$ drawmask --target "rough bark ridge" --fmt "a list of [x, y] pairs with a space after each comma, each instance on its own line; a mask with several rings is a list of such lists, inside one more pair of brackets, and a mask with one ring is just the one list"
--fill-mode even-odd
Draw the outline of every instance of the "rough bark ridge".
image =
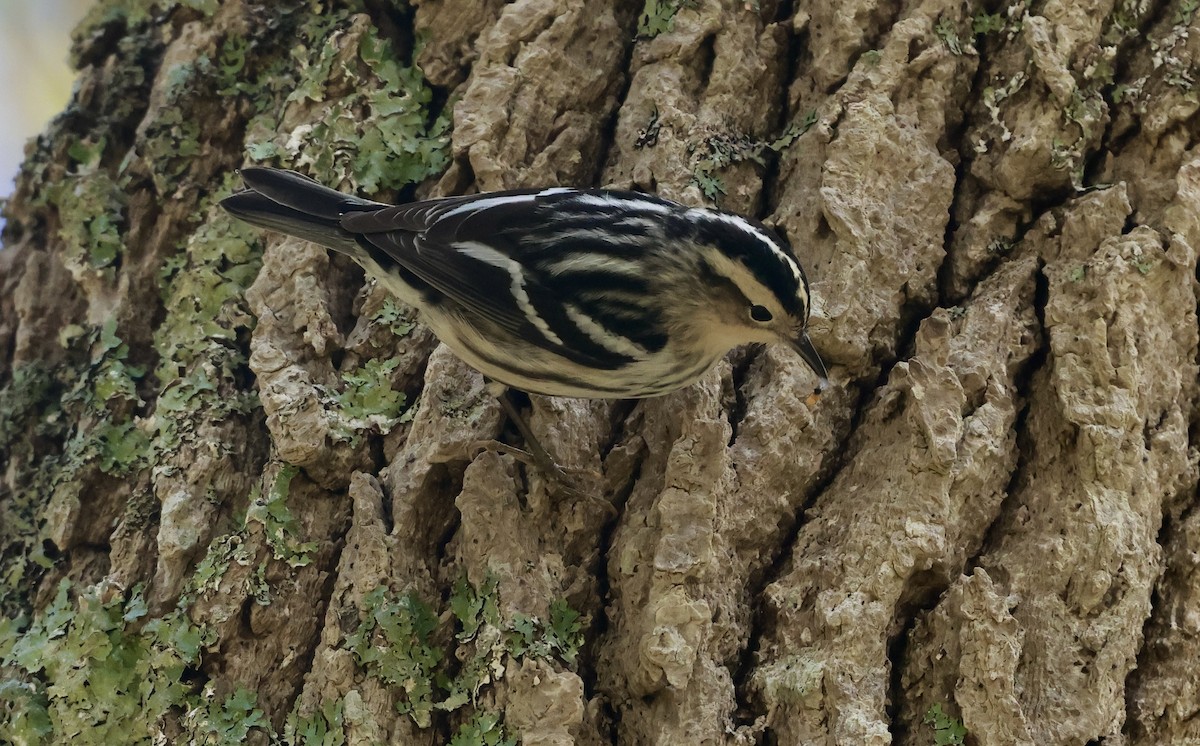
[[[75, 35], [80, 82], [69, 108], [29, 147], [0, 251], [0, 741], [282, 741], [290, 743], [798, 743], [1153, 744], [1200, 742], [1200, 499], [1197, 494], [1197, 252], [1200, 248], [1199, 21], [1196, 2], [807, 2], [551, 0], [329, 0], [291, 9], [249, 1], [103, 2]], [[833, 388], [814, 398], [805, 366], [784, 350], [740, 350], [693, 388], [634, 404], [532, 398], [533, 429], [616, 514], [553, 494], [536, 471], [476, 443], [516, 437], [478, 378], [355, 267], [312, 246], [251, 231], [214, 208], [243, 162], [279, 163], [384, 200], [546, 184], [613, 185], [760, 215], [788, 236], [809, 271], [818, 303], [811, 335], [831, 363]]]

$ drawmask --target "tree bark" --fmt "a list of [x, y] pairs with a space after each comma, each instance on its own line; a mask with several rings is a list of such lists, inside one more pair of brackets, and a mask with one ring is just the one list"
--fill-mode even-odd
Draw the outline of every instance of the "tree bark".
[[[1183, 2], [797, 2], [725, 0], [445, 0], [316, 2], [291, 6], [245, 0], [132, 3], [102, 2], [76, 33], [72, 57], [80, 78], [70, 105], [27, 150], [0, 251], [0, 742], [398, 743], [1177, 744], [1200, 742], [1197, 251], [1200, 247], [1198, 7]], [[480, 379], [356, 266], [315, 246], [250, 229], [216, 208], [245, 162], [295, 167], [330, 185], [387, 201], [555, 184], [639, 189], [761, 217], [789, 238], [813, 282], [812, 338], [831, 366], [832, 387], [814, 396], [806, 366], [787, 349], [741, 349], [689, 389], [637, 403], [530, 398], [532, 428], [593, 499], [562, 498], [538, 471], [480, 441], [521, 442]]]

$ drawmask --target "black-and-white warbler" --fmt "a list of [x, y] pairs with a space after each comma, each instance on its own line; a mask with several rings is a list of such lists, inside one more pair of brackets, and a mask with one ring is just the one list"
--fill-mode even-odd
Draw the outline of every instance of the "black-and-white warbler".
[[[791, 248], [761, 223], [732, 213], [681, 205], [652, 195], [620, 191], [552, 188], [476, 194], [392, 206], [340, 193], [293, 171], [248, 167], [241, 172], [247, 189], [223, 200], [223, 208], [249, 223], [308, 240], [350, 256], [403, 302], [417, 308], [434, 334], [462, 359], [494, 382], [532, 393], [584, 398], [636, 398], [662, 395], [694, 382], [733, 347], [752, 342], [782, 342], [792, 347], [825, 383], [826, 369], [805, 332], [810, 311], [808, 282]], [[541, 451], [506, 397], [500, 396], [534, 452]]]

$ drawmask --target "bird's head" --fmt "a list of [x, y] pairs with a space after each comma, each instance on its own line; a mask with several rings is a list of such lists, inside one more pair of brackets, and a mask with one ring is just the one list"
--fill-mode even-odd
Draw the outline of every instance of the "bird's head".
[[732, 213], [696, 209], [689, 211], [688, 221], [694, 231], [693, 240], [701, 249], [695, 254], [701, 279], [712, 292], [687, 304], [704, 332], [705, 344], [723, 352], [749, 342], [782, 343], [796, 351], [825, 385], [828, 371], [808, 337], [807, 328], [811, 307], [808, 281], [790, 246], [774, 232], [761, 223]]

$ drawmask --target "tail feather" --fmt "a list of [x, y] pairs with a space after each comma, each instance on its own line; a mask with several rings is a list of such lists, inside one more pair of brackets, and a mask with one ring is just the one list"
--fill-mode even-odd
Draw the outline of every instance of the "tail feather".
[[297, 172], [252, 166], [241, 171], [242, 178], [248, 188], [221, 201], [222, 207], [238, 218], [257, 226], [301, 238], [344, 253], [354, 255], [362, 251], [355, 234], [341, 227], [341, 216], [348, 212], [380, 209], [386, 205], [345, 194], [326, 187]]

